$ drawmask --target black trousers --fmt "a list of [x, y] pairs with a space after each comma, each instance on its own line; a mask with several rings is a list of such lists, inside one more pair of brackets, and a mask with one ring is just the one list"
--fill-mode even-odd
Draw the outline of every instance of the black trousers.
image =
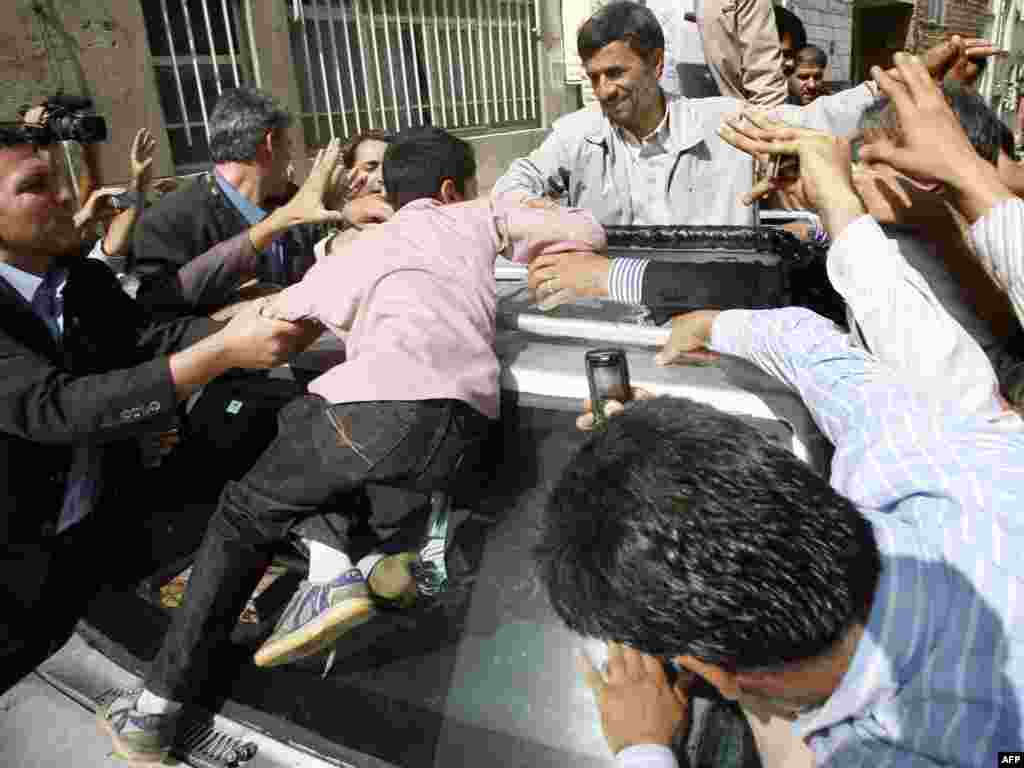
[[[194, 698], [219, 649], [227, 644], [240, 613], [279, 546], [326, 502], [374, 483], [424, 491], [444, 487], [464, 452], [485, 439], [490, 421], [460, 400], [436, 400], [332, 404], [313, 394], [292, 401], [280, 412], [278, 436], [242, 480], [226, 484], [194, 563], [183, 605], [177, 611], [145, 684], [156, 695], [182, 702]], [[344, 548], [345, 530], [335, 526], [335, 541]]]
[[9, 546], [0, 556], [2, 572], [32, 579], [34, 568], [47, 568], [39, 589], [31, 596], [20, 596], [0, 584], [0, 693], [8, 689], [63, 646], [100, 591], [106, 588], [132, 590], [159, 565], [194, 552], [217, 498], [201, 499], [188, 495], [188, 468], [174, 463], [154, 470], [144, 470], [135, 463], [130, 470], [105, 481], [107, 490], [94, 511], [82, 521], [54, 537], [37, 541], [20, 552]]

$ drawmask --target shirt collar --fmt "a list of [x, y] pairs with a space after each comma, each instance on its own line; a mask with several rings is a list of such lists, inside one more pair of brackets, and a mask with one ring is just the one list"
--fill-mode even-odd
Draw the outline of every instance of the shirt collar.
[[666, 99], [666, 108], [662, 119], [656, 128], [644, 137], [638, 137], [626, 129], [620, 126], [614, 128], [625, 143], [634, 146], [641, 146], [653, 144], [665, 145], [670, 135], [669, 127], [670, 119], [670, 112], [668, 108], [668, 104]]
[[35, 293], [43, 281], [42, 277], [20, 269], [0, 261], [0, 277], [7, 281], [12, 288], [30, 304]]
[[260, 222], [268, 215], [266, 211], [253, 203], [247, 198], [233, 185], [223, 178], [218, 171], [214, 169], [214, 177], [219, 187], [251, 227]]
[[[693, 108], [686, 97], [665, 93], [666, 115], [656, 131], [660, 132], [664, 126], [664, 136], [658, 134], [668, 152], [683, 152], [693, 148], [705, 140], [708, 129], [717, 130], [717, 125], [707, 126], [707, 122], [697, 110]], [[616, 136], [621, 136], [608, 118], [602, 115], [602, 124], [592, 134], [583, 136], [585, 141], [599, 145], [611, 140]]]
[[898, 649], [893, 647], [898, 640], [895, 634], [896, 624], [902, 618], [895, 615], [894, 608], [901, 595], [911, 595], [917, 574], [911, 561], [897, 554], [903, 548], [896, 540], [904, 534], [897, 527], [870, 515], [881, 559], [881, 569], [867, 625], [862, 633], [850, 664], [839, 685], [823, 706], [798, 718], [792, 725], [798, 736], [805, 740], [814, 733], [848, 720], [858, 719], [880, 703], [894, 696], [899, 687], [899, 669], [909, 648]]

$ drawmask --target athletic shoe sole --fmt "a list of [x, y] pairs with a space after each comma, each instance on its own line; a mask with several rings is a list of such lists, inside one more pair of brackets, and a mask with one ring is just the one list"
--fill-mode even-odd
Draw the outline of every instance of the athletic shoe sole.
[[110, 721], [104, 715], [104, 710], [99, 710], [96, 714], [97, 727], [100, 733], [107, 736], [111, 739], [114, 749], [112, 756], [127, 762], [129, 766], [150, 766], [163, 764], [169, 756], [170, 748], [159, 753], [145, 752], [141, 753], [135, 751], [124, 743]]
[[275, 640], [266, 642], [254, 655], [254, 661], [257, 666], [267, 668], [286, 664], [316, 654], [333, 646], [339, 638], [351, 630], [369, 621], [375, 612], [372, 600], [367, 597], [349, 599], [331, 608], [298, 629]]

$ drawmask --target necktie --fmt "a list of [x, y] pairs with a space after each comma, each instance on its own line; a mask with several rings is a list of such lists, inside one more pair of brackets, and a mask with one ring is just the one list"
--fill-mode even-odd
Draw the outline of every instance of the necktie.
[[47, 272], [32, 298], [31, 304], [33, 309], [46, 323], [55, 339], [59, 339], [61, 335], [61, 320], [63, 313], [63, 300], [60, 289], [66, 278], [65, 270], [54, 269]]
[[[99, 488], [101, 447], [82, 442], [75, 445], [64, 499], [57, 528], [61, 532], [83, 519], [91, 510]], [[46, 323], [56, 340], [62, 337], [63, 301], [61, 288], [66, 280], [67, 271], [57, 269], [48, 272], [32, 298], [32, 308]]]

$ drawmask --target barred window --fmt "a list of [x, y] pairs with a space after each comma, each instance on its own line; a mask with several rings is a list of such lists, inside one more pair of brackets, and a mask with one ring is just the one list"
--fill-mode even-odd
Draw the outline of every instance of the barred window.
[[320, 147], [335, 135], [343, 137], [371, 128], [398, 130], [409, 126], [434, 125], [451, 129], [487, 130], [539, 124], [536, 48], [534, 0], [287, 0], [292, 18], [291, 44], [299, 78], [306, 144]]
[[167, 128], [176, 172], [185, 173], [201, 169], [209, 162], [208, 117], [222, 89], [253, 84], [252, 61], [243, 31], [241, 0], [142, 0], [142, 9], [150, 48], [152, 52], [159, 97]]

